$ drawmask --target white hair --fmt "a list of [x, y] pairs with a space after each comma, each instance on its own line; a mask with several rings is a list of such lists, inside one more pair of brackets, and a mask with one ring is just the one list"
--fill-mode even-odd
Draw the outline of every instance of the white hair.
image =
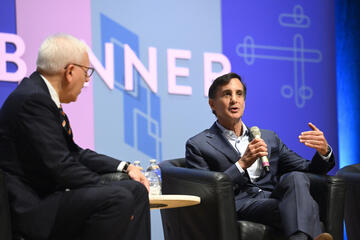
[[43, 71], [48, 74], [52, 74], [56, 73], [65, 68], [66, 65], [70, 63], [75, 63], [79, 64], [83, 59], [84, 55], [87, 51], [87, 47], [85, 43], [74, 37], [68, 34], [57, 34], [47, 37], [40, 47], [36, 64], [38, 70]]

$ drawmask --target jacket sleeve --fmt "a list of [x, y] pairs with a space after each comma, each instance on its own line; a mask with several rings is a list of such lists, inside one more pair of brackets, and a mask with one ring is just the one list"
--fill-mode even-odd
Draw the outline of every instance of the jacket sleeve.
[[325, 160], [316, 152], [311, 161], [305, 159], [300, 156], [288, 148], [274, 132], [276, 140], [278, 144], [279, 154], [279, 160], [280, 174], [287, 172], [293, 171], [297, 171], [310, 172], [318, 174], [325, 174], [335, 165], [334, 158], [333, 154], [331, 155], [329, 160]]
[[235, 164], [230, 164], [227, 169], [218, 169], [216, 165], [218, 160], [215, 155], [210, 153], [210, 152], [205, 150], [201, 151], [201, 144], [196, 142], [191, 139], [189, 139], [186, 144], [186, 159], [187, 165], [191, 168], [201, 169], [202, 170], [221, 171], [228, 175], [232, 180], [234, 184], [241, 186], [246, 185], [248, 179], [240, 173]]
[[83, 164], [88, 168], [95, 172], [101, 174], [115, 172], [117, 171], [117, 168], [120, 162], [120, 161], [114, 158], [110, 157], [109, 156], [97, 153], [96, 152], [89, 149], [81, 149], [80, 147], [79, 156], [79, 161]]
[[60, 186], [65, 186], [68, 188], [76, 188], [99, 183], [99, 175], [90, 169], [90, 164], [87, 166], [82, 163], [86, 157], [87, 153], [77, 153], [70, 150], [65, 137], [58, 115], [58, 110], [54, 104], [49, 100], [48, 96], [40, 94], [34, 94], [26, 100], [17, 115], [17, 124], [18, 128], [17, 132], [27, 141], [26, 149], [31, 149], [32, 153], [31, 155], [36, 157], [32, 159], [34, 162], [34, 166], [38, 166], [42, 171], [38, 174], [46, 174]]

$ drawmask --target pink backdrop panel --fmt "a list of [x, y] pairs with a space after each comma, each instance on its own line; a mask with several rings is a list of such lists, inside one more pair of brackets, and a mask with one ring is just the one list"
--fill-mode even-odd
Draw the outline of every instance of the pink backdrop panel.
[[[28, 71], [26, 75], [30, 75], [35, 70], [36, 64], [37, 52], [43, 40], [48, 36], [57, 33], [66, 33], [71, 34], [78, 38], [83, 40], [91, 47], [91, 4], [90, 0], [84, 0], [76, 1], [70, 0], [54, 1], [42, 0], [22, 1], [16, 0], [17, 34], [24, 40], [26, 48], [24, 56]], [[75, 142], [82, 147], [94, 149], [94, 132], [93, 97], [93, 86], [91, 80], [89, 86], [83, 89], [77, 101], [74, 103], [63, 105], [65, 111], [69, 117], [74, 134]]]

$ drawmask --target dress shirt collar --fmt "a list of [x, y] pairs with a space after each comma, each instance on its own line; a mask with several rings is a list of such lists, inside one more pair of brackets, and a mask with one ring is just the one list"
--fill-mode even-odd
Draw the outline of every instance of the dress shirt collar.
[[[233, 130], [229, 130], [224, 127], [217, 121], [216, 122], [216, 123], [218, 127], [221, 131], [224, 136], [228, 139], [232, 140], [236, 140], [238, 137], [239, 136], [237, 136]], [[242, 135], [240, 137], [248, 136], [249, 135], [249, 131], [245, 124], [242, 121], [242, 130], [243, 128]]]
[[51, 98], [54, 102], [59, 109], [60, 107], [60, 102], [58, 94], [54, 88], [51, 84], [44, 76], [40, 74], [40, 75], [44, 81], [48, 88]]

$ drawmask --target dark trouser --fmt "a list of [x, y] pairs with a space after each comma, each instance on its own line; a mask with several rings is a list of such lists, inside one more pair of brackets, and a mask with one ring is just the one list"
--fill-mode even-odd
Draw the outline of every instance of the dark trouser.
[[316, 236], [321, 233], [321, 231], [318, 206], [310, 194], [310, 182], [308, 178], [304, 173], [298, 172], [292, 172], [283, 175], [275, 189], [272, 193], [264, 191], [259, 192], [256, 196], [248, 199], [242, 208], [238, 210], [238, 216], [239, 220], [247, 220], [272, 226], [283, 229], [286, 236], [289, 236], [298, 231], [303, 232], [314, 238]]
[[103, 185], [92, 187], [73, 190], [64, 193], [60, 202], [59, 208], [51, 234], [51, 240], [77, 239], [92, 240], [150, 240], [150, 213], [149, 208], [148, 193], [142, 184], [131, 180], [125, 180], [123, 181], [113, 182]]

